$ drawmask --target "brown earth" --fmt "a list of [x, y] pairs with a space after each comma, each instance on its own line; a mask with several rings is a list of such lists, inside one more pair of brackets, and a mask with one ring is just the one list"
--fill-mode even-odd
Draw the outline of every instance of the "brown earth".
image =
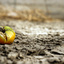
[[12, 28], [13, 28], [16, 33], [16, 37], [13, 43], [10, 45], [4, 44], [6, 45], [0, 45], [0, 64], [64, 64], [64, 22], [50, 22], [52, 23], [48, 22], [34, 22], [22, 21], [10, 20], [12, 21], [8, 20], [0, 20], [0, 26], [4, 26], [6, 25], [11, 27]]

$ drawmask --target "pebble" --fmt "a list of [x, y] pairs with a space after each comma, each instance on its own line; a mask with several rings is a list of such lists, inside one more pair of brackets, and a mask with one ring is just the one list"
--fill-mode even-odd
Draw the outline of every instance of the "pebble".
[[37, 59], [43, 59], [45, 57], [39, 56], [33, 56]]
[[12, 64], [13, 62], [11, 60], [7, 60], [7, 62], [8, 64]]
[[59, 58], [55, 57], [52, 57], [47, 59], [48, 62], [52, 62], [56, 61], [59, 62], [60, 61]]
[[22, 59], [24, 57], [22, 53], [19, 53], [19, 55]]
[[40, 62], [42, 64], [49, 64], [47, 60], [45, 59], [41, 59]]
[[4, 57], [0, 56], [0, 60], [1, 62], [5, 62], [6, 61], [6, 57]]
[[24, 64], [24, 62], [20, 60], [16, 62], [18, 63], [16, 64]]
[[18, 53], [12, 52], [11, 52], [7, 55], [9, 56], [7, 57], [12, 59], [18, 57]]

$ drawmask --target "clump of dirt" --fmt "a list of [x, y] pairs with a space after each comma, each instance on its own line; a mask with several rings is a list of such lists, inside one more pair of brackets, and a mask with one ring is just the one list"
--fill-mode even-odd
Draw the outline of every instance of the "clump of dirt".
[[[64, 22], [52, 22], [50, 23], [36, 22], [20, 21], [10, 21], [0, 20], [0, 25], [3, 26], [7, 25], [11, 27], [16, 33], [16, 37], [13, 43], [10, 45], [4, 44], [6, 45], [0, 45], [0, 63], [3, 64], [64, 64], [64, 24], [63, 26]], [[38, 32], [39, 30], [39, 34]], [[47, 33], [44, 33], [45, 32]]]

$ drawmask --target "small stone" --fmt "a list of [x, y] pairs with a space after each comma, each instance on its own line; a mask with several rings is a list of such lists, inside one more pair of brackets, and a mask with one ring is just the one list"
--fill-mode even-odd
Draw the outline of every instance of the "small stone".
[[56, 61], [59, 62], [60, 61], [59, 58], [55, 57], [51, 57], [53, 58], [48, 58], [47, 60], [48, 62], [52, 62]]
[[8, 64], [12, 64], [13, 62], [11, 60], [7, 60], [7, 62]]
[[58, 50], [55, 49], [51, 51], [51, 53], [59, 55], [64, 55], [64, 53]]
[[49, 64], [47, 60], [48, 59], [42, 59], [40, 60], [41, 64]]
[[54, 35], [56, 36], [60, 36], [60, 33], [58, 32]]
[[31, 59], [27, 59], [29, 58], [25, 59], [24, 60], [25, 64], [33, 64], [33, 60]]
[[0, 60], [1, 62], [5, 62], [6, 61], [6, 57], [4, 57], [0, 56]]
[[24, 57], [22, 53], [19, 53], [19, 55], [22, 59]]
[[39, 56], [33, 56], [37, 59], [43, 59], [45, 57]]
[[64, 63], [64, 56], [61, 60], [62, 63]]
[[12, 58], [11, 59], [18, 57], [18, 53], [11, 52], [8, 54], [8, 58]]
[[5, 47], [9, 47], [9, 45], [5, 44]]
[[19, 40], [17, 39], [13, 42], [18, 43], [19, 43]]
[[22, 61], [17, 61], [17, 64], [24, 64], [24, 62]]

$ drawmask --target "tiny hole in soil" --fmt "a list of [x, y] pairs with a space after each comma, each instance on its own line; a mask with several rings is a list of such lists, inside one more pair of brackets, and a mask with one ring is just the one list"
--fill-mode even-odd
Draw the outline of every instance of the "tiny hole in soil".
[[64, 54], [63, 54], [56, 52], [50, 52], [53, 54], [60, 55], [64, 55]]
[[51, 64], [62, 64], [60, 62], [54, 61], [52, 62], [49, 63]]
[[49, 51], [51, 51], [51, 49], [46, 49]]
[[32, 55], [36, 52], [32, 52], [30, 51], [26, 54], [28, 55]]
[[44, 54], [38, 53], [40, 54], [37, 55], [42, 56], [46, 55]]

